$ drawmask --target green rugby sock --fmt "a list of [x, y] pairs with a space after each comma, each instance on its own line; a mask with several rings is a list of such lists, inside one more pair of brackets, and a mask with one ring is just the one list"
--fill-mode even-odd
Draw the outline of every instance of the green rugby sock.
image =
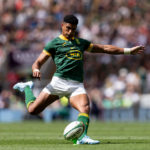
[[26, 107], [28, 108], [31, 103], [35, 101], [36, 97], [34, 96], [32, 91], [30, 87], [28, 85], [27, 88], [26, 86], [24, 90], [25, 94], [25, 99]]
[[89, 115], [86, 113], [79, 113], [78, 118], [77, 120], [83, 122], [83, 123], [85, 127], [85, 129], [83, 133], [79, 139], [80, 140], [87, 134], [89, 123]]

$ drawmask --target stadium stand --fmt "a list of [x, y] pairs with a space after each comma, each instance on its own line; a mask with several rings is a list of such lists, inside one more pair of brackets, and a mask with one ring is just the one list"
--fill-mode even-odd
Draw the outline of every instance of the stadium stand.
[[[30, 80], [32, 77], [31, 66], [34, 61], [43, 48], [46, 43], [60, 34], [60, 24], [64, 15], [71, 13], [75, 14], [79, 19], [78, 35], [81, 37], [96, 43], [116, 45], [122, 47], [131, 47], [137, 45], [144, 45], [146, 48], [145, 54], [141, 56], [113, 56], [101, 54], [93, 55], [86, 54], [84, 67], [85, 69], [85, 84], [90, 96], [92, 108], [91, 113], [92, 117], [97, 119], [119, 121], [117, 120], [126, 121], [138, 120], [143, 121], [150, 120], [149, 112], [150, 108], [149, 102], [150, 94], [150, 41], [150, 2], [147, 0], [143, 1], [135, 0], [80, 0], [77, 4], [76, 0], [10, 0], [0, 0], [0, 72], [0, 117], [2, 111], [6, 109], [12, 110], [22, 110], [26, 113], [22, 95], [12, 90], [12, 87], [16, 82], [24, 80]], [[42, 87], [49, 81], [51, 72], [44, 76], [42, 84], [37, 81], [35, 81], [38, 86], [35, 90], [35, 94], [39, 92]], [[63, 106], [59, 102], [50, 107], [55, 108], [62, 108]]]

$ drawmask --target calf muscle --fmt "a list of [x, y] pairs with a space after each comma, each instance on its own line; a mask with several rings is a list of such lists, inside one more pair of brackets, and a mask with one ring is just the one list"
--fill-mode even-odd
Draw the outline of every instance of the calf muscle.
[[49, 95], [48, 93], [42, 92], [40, 94], [33, 103], [30, 104], [28, 108], [28, 112], [31, 114], [38, 114], [44, 110], [48, 105], [52, 103], [58, 99], [60, 98], [56, 95]]

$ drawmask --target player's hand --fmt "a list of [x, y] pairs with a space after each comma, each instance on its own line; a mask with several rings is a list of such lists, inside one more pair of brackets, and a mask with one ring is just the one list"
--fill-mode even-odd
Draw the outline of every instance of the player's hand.
[[140, 54], [144, 53], [145, 47], [143, 46], [136, 46], [131, 48], [131, 52], [130, 53], [134, 55], [135, 54]]
[[41, 75], [40, 70], [38, 69], [33, 69], [33, 77], [38, 78], [40, 81]]

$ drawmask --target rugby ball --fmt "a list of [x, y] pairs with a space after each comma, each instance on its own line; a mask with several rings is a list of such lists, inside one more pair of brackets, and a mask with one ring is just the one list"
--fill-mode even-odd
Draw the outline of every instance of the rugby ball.
[[82, 122], [78, 121], [74, 121], [72, 122], [66, 126], [65, 130], [64, 128], [64, 132], [63, 135], [64, 133], [64, 138], [67, 140], [72, 140], [77, 139], [81, 136], [84, 131], [84, 124]]

